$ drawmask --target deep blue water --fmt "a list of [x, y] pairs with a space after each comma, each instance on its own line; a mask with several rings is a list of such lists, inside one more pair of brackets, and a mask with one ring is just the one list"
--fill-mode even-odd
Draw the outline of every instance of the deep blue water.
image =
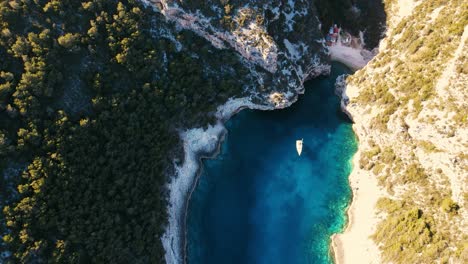
[[[187, 221], [188, 257], [188, 264], [226, 264], [259, 263], [272, 264], [333, 263], [329, 251], [331, 234], [341, 231], [346, 221], [345, 210], [351, 195], [347, 178], [351, 169], [351, 159], [356, 150], [356, 141], [349, 122], [339, 108], [339, 100], [334, 94], [334, 83], [337, 76], [349, 72], [344, 66], [334, 63], [331, 76], [313, 80], [306, 83], [306, 93], [291, 107], [283, 110], [269, 111], [243, 110], [227, 123], [228, 134], [222, 146], [221, 153], [216, 159], [204, 161], [204, 168], [190, 201]], [[304, 146], [302, 156], [296, 155], [295, 140], [304, 138]]]

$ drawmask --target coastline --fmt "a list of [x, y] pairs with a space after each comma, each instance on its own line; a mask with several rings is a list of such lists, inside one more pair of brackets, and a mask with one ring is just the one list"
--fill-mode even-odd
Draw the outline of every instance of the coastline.
[[[366, 175], [364, 171], [359, 169], [359, 159], [361, 152], [359, 148], [353, 158], [353, 168], [349, 178], [349, 182], [352, 193], [350, 203], [346, 211], [347, 217], [346, 228], [340, 233], [335, 234], [331, 236], [331, 251], [335, 264], [354, 263], [355, 259], [360, 259], [361, 263], [380, 263], [379, 251], [378, 248], [368, 235], [373, 234], [379, 219], [374, 210], [375, 204], [381, 195], [380, 189], [377, 186], [377, 180], [370, 175]], [[354, 224], [357, 222], [361, 223], [358, 225]]]
[[[182, 165], [174, 164], [176, 172], [175, 176], [167, 187], [169, 191], [169, 205], [168, 210], [169, 218], [168, 225], [164, 234], [161, 239], [166, 253], [165, 257], [166, 263], [170, 264], [185, 263], [185, 249], [186, 241], [185, 236], [186, 231], [185, 224], [189, 199], [195, 187], [202, 168], [202, 159], [215, 157], [219, 150], [225, 135], [226, 131], [223, 123], [233, 115], [250, 105], [241, 102], [248, 101], [245, 97], [237, 100], [229, 100], [226, 104], [219, 107], [216, 115], [218, 119], [217, 124], [213, 126], [210, 125], [206, 130], [199, 128], [188, 129], [180, 134], [184, 148], [184, 161]], [[239, 105], [235, 107], [234, 101]]]
[[197, 186], [200, 177], [203, 172], [203, 159], [211, 159], [217, 157], [220, 152], [223, 141], [224, 142], [227, 132], [225, 129], [220, 136], [216, 149], [212, 153], [199, 155], [197, 162], [201, 165], [200, 166], [196, 173], [190, 190], [187, 195], [186, 199], [184, 199], [184, 206], [183, 204], [184, 212], [182, 217], [184, 222], [180, 224], [182, 237], [180, 239], [183, 244], [181, 248], [182, 252], [182, 262], [185, 263], [187, 262], [187, 255], [186, 251], [187, 247], [187, 222], [188, 208], [191, 197], [193, 193]]
[[376, 50], [370, 51], [363, 48], [362, 44], [358, 47], [352, 47], [346, 46], [341, 43], [341, 37], [338, 37], [337, 43], [333, 45], [328, 48], [330, 57], [332, 61], [336, 61], [344, 64], [354, 71], [361, 69], [374, 57]]
[[[181, 166], [174, 163], [176, 174], [167, 186], [169, 193], [168, 215], [169, 215], [168, 223], [166, 230], [161, 239], [165, 252], [165, 259], [167, 264], [177, 264], [186, 262], [186, 237], [185, 224], [189, 199], [197, 181], [201, 167], [200, 166], [202, 159], [215, 157], [218, 152], [224, 137], [225, 130], [224, 123], [230, 119], [233, 115], [246, 108], [256, 110], [269, 110], [282, 109], [288, 107], [298, 100], [299, 94], [304, 94], [305, 90], [303, 84], [305, 80], [317, 77], [323, 75], [329, 74], [331, 67], [330, 65], [321, 64], [319, 60], [315, 60], [313, 65], [300, 77], [300, 85], [294, 89], [296, 93], [290, 93], [282, 94], [275, 92], [265, 96], [264, 104], [259, 104], [253, 103], [251, 97], [231, 98], [224, 104], [219, 106], [215, 115], [218, 123], [214, 126], [210, 126], [205, 130], [201, 128], [196, 128], [188, 129], [180, 134], [184, 147], [184, 162]], [[280, 101], [276, 98], [280, 94]]]
[[202, 160], [208, 158], [215, 158], [219, 152], [226, 133], [224, 123], [237, 113], [244, 109], [265, 110], [273, 110], [288, 107], [298, 99], [298, 94], [304, 94], [304, 88], [300, 87], [297, 91], [297, 95], [283, 104], [277, 105], [272, 104], [268, 105], [261, 105], [252, 103], [250, 98], [246, 97], [230, 99], [223, 105], [219, 106], [216, 115], [218, 121], [215, 126], [210, 126], [205, 130], [198, 128], [189, 129], [181, 133], [181, 139], [183, 140], [185, 157], [184, 162], [181, 166], [175, 165], [176, 175], [168, 185], [170, 196], [168, 211], [169, 215], [169, 222], [166, 231], [161, 239], [166, 253], [165, 257], [166, 263], [173, 264], [186, 263], [186, 219], [189, 200], [202, 171]]
[[[384, 195], [383, 190], [379, 187], [375, 176], [359, 167], [359, 162], [362, 150], [369, 147], [365, 141], [359, 139], [366, 138], [366, 132], [362, 125], [370, 121], [363, 119], [363, 114], [352, 105], [347, 107], [349, 97], [356, 97], [358, 94], [358, 87], [346, 86], [344, 78], [336, 82], [337, 93], [341, 98], [341, 105], [342, 111], [348, 115], [353, 121], [353, 129], [358, 141], [358, 149], [354, 156], [352, 161], [353, 167], [349, 179], [349, 184], [352, 191], [351, 200], [346, 211], [347, 217], [347, 221], [345, 229], [341, 232], [331, 236], [331, 253], [336, 264], [340, 264], [355, 263], [355, 259], [359, 259], [361, 263], [380, 263], [380, 252], [377, 246], [370, 237], [374, 233], [380, 219], [375, 210], [375, 206], [378, 199]], [[359, 221], [359, 225], [354, 224]]]
[[[272, 110], [287, 107], [298, 99], [298, 95], [304, 92], [303, 84], [306, 79], [315, 77], [326, 72], [326, 67], [321, 67], [320, 60], [315, 55], [307, 64], [305, 68], [294, 63], [287, 68], [285, 75], [291, 77], [291, 73], [296, 71], [298, 79], [289, 80], [287, 84], [290, 89], [286, 93], [276, 92], [262, 96], [263, 102], [259, 104], [255, 104], [247, 97], [231, 99], [223, 105], [219, 106], [216, 115], [218, 120], [216, 126], [210, 126], [206, 129], [198, 128], [189, 129], [179, 134], [183, 142], [185, 158], [183, 164], [174, 164], [176, 171], [176, 175], [168, 185], [169, 197], [168, 211], [169, 217], [165, 233], [161, 239], [165, 250], [166, 263], [172, 264], [186, 263], [186, 229], [185, 224], [189, 200], [202, 170], [202, 159], [215, 157], [218, 153], [226, 132], [224, 126], [224, 122], [241, 110], [247, 108], [261, 110]], [[202, 14], [187, 12], [176, 5], [171, 5], [171, 1], [153, 1], [143, 0], [146, 5], [161, 13], [169, 20], [175, 22], [177, 26], [193, 31], [210, 42], [214, 46], [220, 48], [230, 46], [249, 62], [259, 66], [270, 72], [275, 72], [280, 62], [277, 58], [279, 50], [275, 43], [268, 42], [268, 49], [260, 50], [264, 57], [254, 56], [253, 52], [246, 52], [255, 48], [245, 41], [232, 42], [233, 34], [225, 34], [216, 30]], [[346, 245], [338, 244], [346, 235], [356, 229], [354, 224], [354, 218], [361, 207], [355, 204], [361, 204], [359, 195], [364, 187], [362, 181], [353, 182], [358, 170], [358, 166], [354, 166], [348, 181], [352, 190], [352, 197], [347, 209], [348, 219], [344, 233], [332, 236], [331, 248], [338, 256], [355, 249]], [[344, 64], [355, 71], [364, 67], [372, 58], [374, 53], [363, 48], [362, 36], [360, 44], [354, 47], [343, 46], [340, 41], [334, 46], [329, 47], [328, 54], [332, 61], [336, 61]], [[288, 45], [285, 61], [297, 61], [301, 54], [296, 59], [297, 51], [292, 45]], [[342, 108], [355, 124], [359, 122], [358, 115], [351, 114], [342, 103]], [[358, 129], [353, 124], [353, 129], [358, 139], [362, 138]], [[358, 160], [360, 145], [353, 161]], [[156, 2], [160, 2], [161, 8], [154, 6]], [[364, 237], [364, 241], [370, 240]], [[259, 83], [264, 83], [261, 79]]]
[[[200, 163], [203, 158], [216, 156], [225, 132], [224, 123], [236, 113], [245, 108], [260, 110], [272, 110], [288, 107], [298, 99], [298, 95], [304, 93], [303, 83], [308, 79], [329, 73], [331, 65], [322, 65], [321, 60], [321, 50], [309, 54], [306, 49], [301, 51], [287, 40], [287, 52], [279, 54], [279, 48], [274, 40], [258, 36], [266, 45], [254, 45], [246, 38], [228, 32], [218, 31], [203, 14], [188, 12], [171, 1], [164, 1], [142, 0], [143, 4], [162, 14], [166, 19], [175, 23], [177, 27], [190, 30], [209, 41], [217, 49], [232, 48], [244, 59], [245, 66], [254, 71], [259, 85], [263, 86], [263, 76], [255, 72], [254, 66], [259, 66], [274, 76], [276, 84], [281, 85], [281, 90], [274, 86], [269, 93], [265, 94], [252, 91], [251, 95], [256, 97], [256, 101], [260, 100], [259, 104], [253, 103], [250, 97], [230, 99], [223, 105], [219, 106], [216, 113], [217, 124], [206, 129], [198, 128], [189, 129], [180, 133], [184, 148], [185, 158], [183, 164], [174, 163], [176, 174], [166, 186], [169, 193], [168, 212], [168, 223], [161, 239], [165, 252], [166, 263], [171, 264], [185, 263], [186, 238], [185, 229], [185, 221], [189, 199], [199, 175]], [[263, 26], [254, 24], [256, 30], [267, 32]], [[283, 71], [277, 71], [278, 64], [282, 66]], [[308, 41], [316, 41], [313, 37]], [[287, 79], [286, 84], [283, 79]]]
[[[202, 170], [202, 159], [213, 158], [218, 154], [226, 132], [224, 123], [237, 113], [245, 108], [257, 110], [272, 110], [286, 108], [298, 100], [298, 96], [304, 93], [304, 86], [297, 87], [296, 92], [292, 97], [289, 95], [279, 103], [273, 101], [271, 95], [268, 104], [254, 104], [249, 97], [245, 97], [233, 99], [229, 99], [225, 104], [218, 107], [216, 114], [218, 121], [215, 126], [210, 126], [205, 130], [201, 128], [188, 129], [180, 135], [184, 145], [185, 160], [182, 165], [175, 164], [176, 171], [176, 175], [168, 185], [168, 189], [170, 194], [169, 205], [169, 223], [162, 238], [163, 245], [166, 252], [166, 263], [171, 264], [186, 263], [186, 219], [189, 200], [198, 180]], [[330, 52], [332, 60], [342, 63], [354, 70], [363, 67], [362, 49], [349, 48], [340, 46]], [[356, 194], [354, 188], [355, 187], [350, 180], [350, 185], [353, 191], [352, 202], [347, 210], [348, 214], [348, 221], [346, 231], [352, 227], [350, 219], [352, 219], [353, 215], [350, 209], [355, 201]], [[312, 78], [329, 73], [329, 67], [323, 67], [323, 65], [317, 65], [317, 70], [312, 72], [307, 78]], [[339, 246], [335, 246], [337, 239], [334, 234], [332, 237], [331, 249], [337, 254], [343, 251], [343, 247]], [[340, 56], [340, 54], [348, 54], [350, 51], [354, 56]], [[337, 52], [343, 48], [347, 48], [345, 52]], [[355, 172], [354, 165], [352, 174]], [[303, 78], [302, 84], [306, 78]]]

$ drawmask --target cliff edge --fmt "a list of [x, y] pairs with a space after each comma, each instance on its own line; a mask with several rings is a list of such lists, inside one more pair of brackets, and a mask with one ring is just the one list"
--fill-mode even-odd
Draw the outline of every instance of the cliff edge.
[[345, 233], [333, 236], [333, 243], [337, 263], [393, 263], [467, 263], [468, 215], [467, 211], [468, 193], [468, 144], [467, 99], [468, 62], [467, 58], [468, 16], [468, 3], [464, 1], [420, 1], [386, 0], [385, 4], [387, 11], [387, 33], [380, 45], [380, 51], [366, 67], [337, 84], [343, 91], [343, 106], [354, 122], [353, 128], [359, 139], [359, 149], [353, 160], [355, 166], [349, 180], [353, 191], [353, 200], [348, 210], [349, 222]]

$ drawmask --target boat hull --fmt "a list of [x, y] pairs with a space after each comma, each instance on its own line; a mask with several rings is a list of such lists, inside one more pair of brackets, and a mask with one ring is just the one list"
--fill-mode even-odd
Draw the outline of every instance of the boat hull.
[[303, 140], [297, 140], [296, 143], [296, 149], [299, 156], [301, 155], [303, 146]]

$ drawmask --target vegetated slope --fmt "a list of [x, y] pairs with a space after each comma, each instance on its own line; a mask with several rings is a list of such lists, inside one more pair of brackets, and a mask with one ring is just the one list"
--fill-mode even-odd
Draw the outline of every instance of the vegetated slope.
[[[277, 10], [248, 7], [246, 2], [232, 2], [232, 9], [238, 22], [207, 25], [205, 18], [213, 22], [216, 15], [197, 16], [176, 6], [157, 13], [136, 0], [104, 1], [13, 0], [0, 2], [0, 176], [0, 201], [3, 208], [0, 228], [2, 236], [0, 262], [23, 263], [47, 262], [74, 263], [164, 263], [160, 238], [167, 221], [166, 183], [173, 170], [173, 161], [182, 159], [178, 132], [189, 127], [204, 127], [214, 120], [217, 107], [233, 97], [250, 96], [258, 103], [279, 107], [293, 100], [303, 90], [302, 83], [307, 78], [327, 71], [322, 44], [315, 41], [321, 37], [313, 7], [306, 0], [293, 8], [291, 2]], [[198, 19], [196, 23], [182, 24], [193, 18]], [[213, 36], [222, 40], [217, 43]]]
[[381, 45], [379, 54], [363, 69], [347, 79], [347, 94], [350, 98], [347, 109], [353, 117], [360, 142], [360, 168], [355, 169], [368, 171], [368, 175], [377, 178], [381, 187], [386, 190], [387, 195], [378, 201], [377, 206], [381, 219], [372, 237], [381, 250], [382, 261], [386, 263], [468, 263], [468, 192], [468, 112], [468, 58], [468, 3], [462, 0], [442, 1], [416, 1], [409, 3], [403, 1], [389, 0], [385, 2], [389, 19], [387, 36]]

